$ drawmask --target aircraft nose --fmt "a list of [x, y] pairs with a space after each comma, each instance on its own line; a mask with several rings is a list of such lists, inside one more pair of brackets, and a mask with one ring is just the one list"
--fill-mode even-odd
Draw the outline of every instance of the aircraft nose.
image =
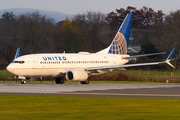
[[10, 69], [9, 64], [6, 68], [7, 71], [9, 71], [9, 67]]
[[17, 66], [12, 63], [10, 63], [6, 68], [7, 71], [14, 75], [17, 75], [18, 73], [17, 68], [16, 70]]
[[12, 65], [10, 63], [6, 68], [7, 71], [11, 73], [13, 73], [11, 71]]

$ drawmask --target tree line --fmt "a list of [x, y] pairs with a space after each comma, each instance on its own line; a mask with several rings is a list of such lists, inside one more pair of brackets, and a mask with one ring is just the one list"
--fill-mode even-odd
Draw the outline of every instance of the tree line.
[[177, 48], [176, 53], [180, 47], [179, 41], [180, 35], [180, 20], [180, 9], [174, 12], [170, 12], [170, 15], [165, 15], [162, 10], [154, 11], [152, 8], [144, 7], [140, 9], [130, 6], [129, 5], [126, 9], [122, 8], [118, 9], [115, 11], [111, 12], [106, 15], [99, 12], [95, 12], [89, 11], [85, 13], [75, 15], [73, 19], [68, 19], [61, 21], [57, 23], [54, 19], [50, 18], [45, 15], [41, 15], [38, 11], [30, 13], [22, 14], [16, 16], [11, 12], [5, 12], [1, 15], [0, 26], [0, 53], [8, 63], [13, 60], [17, 48], [21, 46], [21, 55], [27, 54], [40, 53], [61, 53], [65, 51], [66, 53], [71, 52], [77, 52], [81, 51], [96, 52], [107, 47], [111, 42], [115, 35], [119, 27], [122, 23], [125, 17], [129, 13], [133, 13], [134, 15], [132, 26], [131, 37], [135, 38], [134, 39], [132, 44], [146, 45], [152, 43], [160, 51], [164, 51], [169, 53], [172, 48], [176, 46]]

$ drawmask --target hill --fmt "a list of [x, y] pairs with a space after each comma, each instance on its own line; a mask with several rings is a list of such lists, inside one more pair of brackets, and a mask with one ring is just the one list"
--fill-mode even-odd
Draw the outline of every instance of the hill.
[[0, 17], [5, 11], [8, 12], [13, 12], [13, 14], [17, 15], [29, 13], [38, 11], [40, 14], [45, 15], [48, 17], [55, 19], [57, 22], [64, 20], [67, 18], [73, 18], [73, 15], [71, 15], [59, 12], [54, 11], [40, 10], [36, 9], [32, 9], [18, 8], [13, 8], [11, 9], [6, 9], [0, 10]]

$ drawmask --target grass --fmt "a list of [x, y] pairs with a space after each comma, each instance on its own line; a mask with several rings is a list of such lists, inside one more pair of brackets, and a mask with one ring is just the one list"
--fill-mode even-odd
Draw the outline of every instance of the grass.
[[171, 71], [161, 70], [129, 70], [121, 71], [115, 70], [115, 71], [104, 74], [105, 75], [110, 76], [115, 75], [121, 72], [124, 72], [126, 75], [131, 76], [139, 76], [154, 77], [180, 77], [180, 71], [178, 70]]
[[[6, 96], [0, 95], [0, 120], [5, 120], [9, 119], [14, 120], [37, 120], [35, 119], [42, 120], [54, 120], [58, 119], [67, 120], [79, 120], [83, 119], [92, 120], [90, 119], [97, 120], [120, 120], [118, 119], [125, 120], [150, 120], [154, 119], [159, 120], [165, 119], [170, 120], [179, 120], [180, 116], [179, 111], [180, 113], [180, 100], [153, 99], [136, 99], [114, 98], [91, 98], [83, 97], [85, 98], [79, 97], [58, 97], [36, 96]], [[157, 84], [157, 82], [153, 82], [119, 81], [92, 81], [89, 83], [96, 84], [142, 84], [150, 84], [154, 83]], [[126, 71], [126, 74], [132, 75], [138, 75], [139, 71], [132, 70], [134, 71]], [[162, 71], [154, 72], [150, 73], [147, 74], [154, 76], [158, 73], [158, 75], [163, 75]], [[11, 75], [5, 71], [0, 71], [0, 76], [2, 73], [6, 77]], [[113, 75], [118, 73], [120, 71], [113, 71], [115, 72], [104, 74], [107, 75]], [[146, 71], [140, 71], [141, 75], [147, 76]], [[52, 83], [52, 81], [43, 81], [42, 83]], [[29, 83], [40, 83], [39, 81], [32, 81]], [[79, 82], [67, 82], [67, 84], [72, 83], [79, 84]], [[173, 76], [180, 77], [180, 74], [175, 75], [175, 71]], [[165, 75], [171, 75], [170, 71]], [[5, 81], [8, 82], [16, 82], [14, 81]], [[0, 82], [4, 82], [1, 79]]]
[[180, 83], [180, 75], [179, 70], [168, 71], [162, 70], [134, 70], [118, 71], [117, 70], [113, 71], [114, 72], [103, 74], [106, 76], [115, 76], [122, 72], [124, 74], [128, 76], [128, 80], [124, 80], [127, 81], [136, 81], [151, 82], [166, 83], [167, 79], [170, 83]]
[[8, 80], [13, 78], [13, 75], [6, 70], [0, 70], [0, 78], [1, 80], [8, 79]]
[[20, 120], [24, 119], [29, 120], [37, 120], [35, 119], [42, 120], [53, 120], [57, 119], [68, 120], [78, 120], [85, 119], [89, 120], [93, 119], [98, 120], [120, 120], [118, 119], [125, 120], [150, 120], [154, 119], [159, 120], [165, 119], [170, 120], [179, 120], [180, 116], [179, 111], [180, 113], [180, 100], [172, 100], [150, 99], [133, 99], [111, 98], [92, 98], [70, 97], [49, 97], [41, 96], [43, 97], [31, 96], [0, 96], [0, 119], [3, 120], [11, 119], [12, 120]]

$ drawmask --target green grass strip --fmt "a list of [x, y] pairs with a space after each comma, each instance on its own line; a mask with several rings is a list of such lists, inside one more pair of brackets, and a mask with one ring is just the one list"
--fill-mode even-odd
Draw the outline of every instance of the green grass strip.
[[49, 97], [41, 96], [43, 97], [31, 96], [0, 96], [0, 120], [8, 120], [6, 119], [15, 120], [57, 120], [55, 119], [64, 120], [85, 120], [83, 119], [90, 120], [128, 120], [150, 120], [154, 119], [159, 120], [179, 120], [180, 116], [180, 100], [176, 100], [154, 99], [133, 99], [111, 98], [89, 98], [83, 97], [85, 98], [77, 97]]

